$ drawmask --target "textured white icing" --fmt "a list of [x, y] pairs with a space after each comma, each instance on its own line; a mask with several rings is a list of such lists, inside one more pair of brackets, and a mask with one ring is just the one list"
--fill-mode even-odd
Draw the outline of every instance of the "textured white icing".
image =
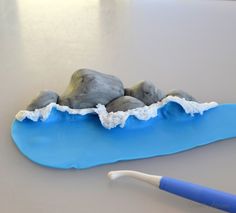
[[156, 117], [158, 109], [165, 105], [169, 102], [175, 102], [181, 105], [185, 112], [188, 114], [195, 115], [193, 114], [198, 113], [203, 114], [204, 111], [208, 110], [217, 106], [218, 105], [216, 102], [204, 103], [200, 103], [192, 101], [188, 101], [184, 99], [174, 96], [169, 96], [159, 102], [155, 103], [151, 105], [129, 110], [124, 112], [123, 111], [113, 112], [108, 113], [104, 105], [98, 104], [96, 108], [78, 109], [72, 109], [67, 106], [62, 106], [55, 103], [52, 103], [43, 108], [32, 111], [22, 110], [18, 112], [15, 116], [17, 120], [22, 121], [27, 118], [33, 121], [37, 121], [40, 120], [45, 121], [49, 116], [53, 107], [59, 111], [63, 112], [67, 112], [70, 114], [74, 114], [85, 115], [91, 113], [97, 113], [102, 124], [105, 128], [110, 129], [115, 127], [119, 125], [124, 128], [127, 118], [132, 115], [141, 120], [147, 120]]

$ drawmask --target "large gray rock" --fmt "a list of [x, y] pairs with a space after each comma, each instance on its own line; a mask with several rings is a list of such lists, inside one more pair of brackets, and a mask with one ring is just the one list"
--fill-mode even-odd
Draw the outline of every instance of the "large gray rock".
[[133, 109], [145, 106], [145, 104], [141, 101], [133, 97], [129, 96], [122, 96], [112, 101], [106, 105], [106, 108], [108, 112], [126, 111], [130, 109]]
[[186, 92], [181, 90], [174, 90], [172, 91], [168, 93], [167, 93], [165, 97], [169, 96], [172, 95], [170, 96], [175, 96], [186, 99], [186, 100], [191, 101], [197, 101], [195, 98]]
[[148, 81], [143, 81], [138, 84], [130, 88], [125, 89], [125, 95], [134, 97], [140, 100], [147, 105], [150, 105], [157, 102], [163, 98], [163, 94], [161, 90], [156, 88], [154, 84]]
[[51, 103], [57, 103], [59, 95], [52, 91], [41, 91], [38, 96], [34, 99], [32, 101], [27, 107], [27, 110], [32, 111], [36, 109], [42, 108], [46, 106]]
[[98, 104], [103, 104], [105, 105], [114, 99], [124, 95], [124, 90], [123, 83], [116, 77], [111, 75], [100, 73], [99, 72], [87, 69], [80, 69], [73, 74], [70, 82], [66, 90], [59, 99], [59, 104], [69, 106], [69, 107], [78, 109], [95, 107]]

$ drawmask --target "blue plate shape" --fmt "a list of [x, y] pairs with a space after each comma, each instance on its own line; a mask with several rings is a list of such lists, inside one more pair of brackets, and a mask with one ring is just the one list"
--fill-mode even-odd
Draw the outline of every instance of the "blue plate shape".
[[190, 115], [185, 112], [181, 105], [175, 102], [170, 102], [163, 107], [158, 109], [158, 116], [145, 121], [139, 120], [132, 115], [128, 118], [124, 127], [116, 127], [110, 130], [103, 127], [97, 114], [75, 115], [53, 109], [46, 121], [39, 121], [35, 122], [26, 118], [22, 121], [14, 120], [12, 126], [11, 132], [13, 140], [21, 153], [34, 162], [45, 166], [64, 169], [71, 168], [83, 169], [99, 165], [121, 161], [167, 155], [187, 150], [221, 140], [229, 138], [236, 137], [236, 104], [223, 104], [204, 112], [203, 115], [199, 114]]

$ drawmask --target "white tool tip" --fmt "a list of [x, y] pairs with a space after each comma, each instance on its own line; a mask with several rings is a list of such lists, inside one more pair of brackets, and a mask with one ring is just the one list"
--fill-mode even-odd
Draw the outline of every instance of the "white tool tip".
[[114, 180], [120, 177], [125, 176], [133, 177], [134, 178], [145, 182], [159, 187], [160, 183], [160, 181], [162, 177], [160, 176], [151, 175], [135, 171], [125, 170], [121, 170], [119, 171], [111, 171], [108, 173], [108, 177], [112, 180]]
[[117, 171], [110, 171], [108, 174], [109, 179], [114, 180], [122, 176], [122, 174], [120, 173], [115, 172]]

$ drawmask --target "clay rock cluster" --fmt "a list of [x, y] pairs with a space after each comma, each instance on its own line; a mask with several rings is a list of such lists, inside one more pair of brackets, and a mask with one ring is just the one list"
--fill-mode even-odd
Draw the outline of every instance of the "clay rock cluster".
[[91, 108], [96, 107], [97, 104], [101, 104], [105, 105], [108, 112], [125, 111], [132, 109], [150, 105], [157, 102], [161, 100], [165, 97], [169, 95], [177, 96], [183, 98], [187, 100], [196, 101], [192, 96], [183, 91], [179, 90], [175, 90], [171, 92], [166, 94], [166, 95], [152, 83], [147, 81], [143, 81], [136, 85], [130, 88], [124, 88], [122, 81], [116, 77], [111, 75], [105, 74], [95, 71], [88, 69], [81, 69], [73, 73], [69, 84], [64, 93], [60, 96], [56, 93], [52, 91], [42, 91], [29, 105], [26, 109], [32, 111], [44, 107], [51, 103], [57, 103], [61, 105], [65, 105], [70, 107], [74, 109]]

